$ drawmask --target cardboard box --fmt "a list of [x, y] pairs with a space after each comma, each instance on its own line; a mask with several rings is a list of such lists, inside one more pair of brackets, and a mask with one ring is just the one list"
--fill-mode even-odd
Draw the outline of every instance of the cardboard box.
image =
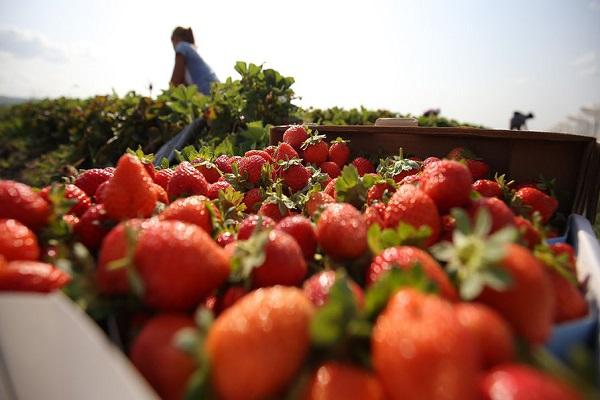
[[[556, 178], [556, 189], [560, 204], [560, 210], [565, 216], [574, 213], [583, 215], [593, 222], [595, 218], [600, 186], [600, 145], [591, 137], [556, 133], [521, 131], [489, 130], [469, 128], [440, 128], [364, 126], [313, 126], [330, 141], [338, 137], [351, 140], [350, 145], [355, 154], [377, 157], [394, 154], [402, 147], [405, 155], [414, 155], [422, 158], [430, 156], [444, 157], [453, 147], [467, 147], [488, 163], [493, 171], [498, 171], [519, 182], [537, 181], [540, 175], [549, 178]], [[276, 144], [281, 141], [287, 126], [272, 127], [270, 133], [270, 144]]]

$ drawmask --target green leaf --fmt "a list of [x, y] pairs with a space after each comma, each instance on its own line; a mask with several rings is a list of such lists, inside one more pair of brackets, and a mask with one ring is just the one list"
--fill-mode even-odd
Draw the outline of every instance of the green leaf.
[[492, 226], [492, 218], [489, 211], [484, 207], [480, 207], [476, 214], [475, 221], [475, 225], [473, 229], [473, 233], [477, 236], [485, 236], [489, 234], [491, 230]]
[[238, 242], [232, 260], [232, 265], [230, 279], [231, 282], [238, 282], [247, 281], [250, 277], [253, 269], [262, 265], [265, 261], [266, 255], [263, 249], [267, 243], [271, 229], [261, 229], [260, 222], [256, 227], [251, 237], [247, 240]]
[[418, 228], [416, 228], [411, 225], [400, 222], [396, 228], [381, 229], [378, 224], [372, 224], [367, 233], [367, 238], [370, 249], [374, 254], [378, 254], [388, 248], [402, 245], [419, 246], [423, 246], [424, 242], [428, 239], [431, 234], [431, 228], [425, 225]]
[[467, 213], [463, 209], [457, 208], [453, 208], [451, 211], [451, 215], [455, 220], [456, 225], [456, 229], [460, 232], [464, 234], [469, 234], [471, 231], [469, 218]]

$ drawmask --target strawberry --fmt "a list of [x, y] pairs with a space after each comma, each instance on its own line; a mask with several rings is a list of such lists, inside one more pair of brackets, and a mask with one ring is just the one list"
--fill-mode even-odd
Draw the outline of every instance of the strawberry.
[[296, 150], [300, 150], [301, 146], [308, 137], [308, 133], [304, 127], [300, 125], [292, 125], [284, 132], [283, 137], [283, 141], [291, 146]]
[[100, 204], [96, 204], [91, 206], [82, 216], [74, 228], [74, 232], [77, 237], [88, 249], [95, 250], [99, 248], [104, 238], [110, 231], [112, 226], [111, 221], [106, 212], [104, 205]]
[[94, 168], [81, 172], [74, 182], [75, 185], [81, 189], [90, 197], [94, 195], [99, 185], [109, 179], [113, 176], [113, 171], [105, 169]]
[[427, 157], [423, 162], [423, 166], [425, 166], [432, 163], [439, 161], [440, 161], [440, 159], [436, 157]]
[[167, 191], [170, 200], [173, 201], [179, 197], [184, 197], [192, 195], [206, 195], [208, 192], [208, 183], [204, 176], [188, 162], [182, 162], [177, 167], [168, 184]]
[[222, 232], [217, 236], [216, 241], [219, 246], [224, 247], [228, 244], [233, 243], [236, 239], [234, 234], [230, 232]]
[[159, 185], [155, 183], [151, 186], [156, 194], [157, 199], [157, 203], [158, 202], [165, 204], [169, 204], [169, 200], [168, 195], [165, 189], [164, 189]]
[[382, 182], [376, 184], [369, 188], [367, 195], [367, 204], [372, 205], [373, 203], [382, 201], [387, 191], [388, 196], [394, 193], [394, 187], [387, 183]]
[[157, 199], [157, 195], [153, 188], [153, 182], [141, 163], [136, 157], [129, 154], [125, 154], [119, 160], [114, 175], [108, 182], [105, 190], [103, 203], [105, 207], [107, 214], [111, 219], [118, 220], [137, 217], [149, 217], [152, 213], [156, 204]]
[[218, 181], [221, 175], [216, 165], [208, 161], [204, 160], [200, 158], [201, 159], [196, 159], [191, 162], [192, 166], [198, 170], [206, 179], [208, 183], [213, 183]]
[[476, 389], [478, 370], [478, 354], [476, 348], [472, 346], [470, 332], [460, 324], [451, 304], [437, 296], [427, 295], [412, 289], [401, 289], [389, 301], [384, 311], [377, 319], [371, 338], [373, 365], [389, 399], [476, 399]]
[[267, 161], [262, 157], [257, 155], [253, 155], [248, 157], [242, 157], [238, 164], [239, 171], [242, 176], [249, 182], [253, 184], [257, 183], [261, 177], [261, 173], [262, 167]]
[[176, 220], [196, 225], [203, 229], [206, 233], [211, 234], [213, 229], [212, 214], [218, 219], [220, 216], [216, 207], [205, 197], [200, 195], [177, 199], [166, 208], [159, 216], [159, 220]]
[[31, 187], [18, 182], [7, 180], [0, 180], [0, 218], [7, 219], [15, 219], [35, 231], [46, 225], [50, 216], [51, 212], [49, 204], [37, 193], [33, 191]]
[[292, 215], [291, 211], [287, 208], [282, 211], [282, 210], [278, 204], [270, 202], [265, 202], [259, 207], [258, 214], [266, 217], [270, 217], [273, 221], [278, 222], [282, 219], [288, 216]]
[[244, 193], [244, 199], [243, 201], [246, 207], [245, 212], [249, 213], [253, 213], [257, 212], [260, 207], [261, 203], [263, 199], [263, 195], [260, 188], [253, 188], [248, 191]]
[[272, 159], [274, 159], [277, 151], [277, 146], [272, 145], [268, 145], [264, 150]]
[[273, 163], [273, 159], [270, 154], [265, 151], [261, 150], [249, 150], [244, 154], [245, 158], [253, 155], [257, 155], [262, 157], [263, 159], [269, 163]]
[[363, 215], [351, 205], [346, 203], [335, 203], [327, 206], [323, 211], [317, 223], [317, 235], [319, 244], [327, 254], [333, 258], [339, 260], [356, 258], [363, 254], [367, 248], [367, 228]]
[[[76, 186], [72, 184], [65, 184], [64, 187], [64, 198], [70, 200], [75, 201], [75, 204], [69, 209], [68, 214], [72, 214], [80, 217], [89, 208], [91, 204], [91, 200], [88, 196], [83, 190]], [[50, 203], [49, 195], [51, 190], [51, 186], [47, 186], [39, 192], [40, 196]]]
[[483, 304], [475, 303], [457, 303], [454, 308], [460, 323], [470, 332], [472, 337], [475, 341], [481, 355], [482, 365], [486, 369], [505, 362], [509, 362], [515, 359], [516, 350], [512, 332], [507, 322], [495, 311], [491, 308]]
[[25, 260], [7, 261], [0, 255], [0, 291], [13, 291], [42, 292], [47, 293], [59, 289], [68, 284], [71, 278], [68, 274], [50, 264], [35, 261]]
[[[326, 303], [329, 297], [329, 293], [336, 279], [336, 273], [332, 270], [327, 270], [316, 273], [304, 282], [303, 289], [306, 296], [316, 307], [321, 307]], [[348, 280], [349, 284], [359, 306], [362, 307], [364, 300], [364, 294], [362, 289], [353, 280]]]
[[553, 400], [583, 400], [582, 396], [578, 394], [576, 390], [565, 383], [549, 375], [543, 373], [525, 365], [507, 363], [499, 366], [485, 373], [480, 382], [480, 395], [482, 400], [530, 400], [534, 399]]
[[287, 217], [278, 222], [274, 229], [282, 231], [293, 237], [299, 245], [306, 260], [312, 260], [316, 250], [317, 244], [317, 240], [315, 230], [310, 220], [300, 215], [296, 215]]
[[94, 198], [95, 202], [99, 204], [104, 203], [105, 199], [106, 189], [108, 185], [108, 181], [106, 181], [101, 184], [98, 187], [95, 194], [94, 193]]
[[205, 344], [211, 367], [210, 379], [218, 397], [224, 399], [245, 399], [276, 398], [293, 380], [308, 354], [310, 346], [309, 327], [314, 310], [312, 305], [300, 289], [288, 287], [277, 286], [256, 290], [246, 295], [217, 318], [209, 331]]
[[372, 373], [364, 369], [342, 362], [329, 361], [321, 366], [315, 371], [304, 396], [302, 400], [325, 400], [348, 399], [381, 400], [386, 399], [382, 386]]
[[521, 234], [523, 243], [527, 248], [533, 249], [536, 245], [540, 243], [542, 239], [540, 233], [533, 225], [530, 221], [520, 216], [515, 216], [513, 222]]
[[222, 173], [232, 173], [232, 161], [230, 157], [224, 154], [217, 157], [214, 161], [214, 163], [217, 167]]
[[339, 176], [341, 172], [340, 168], [336, 163], [329, 161], [325, 161], [325, 162], [320, 163], [319, 168], [331, 178], [335, 178]]
[[563, 254], [567, 254], [569, 267], [573, 271], [575, 271], [576, 262], [575, 251], [573, 247], [567, 243], [556, 243], [550, 244], [550, 248], [553, 253], [557, 255]]
[[310, 174], [308, 170], [297, 160], [292, 160], [285, 164], [280, 168], [280, 173], [282, 178], [284, 182], [291, 190], [295, 192], [301, 190], [307, 185], [310, 178]]
[[223, 295], [215, 297], [214, 311], [215, 315], [219, 315], [236, 303], [239, 300], [250, 292], [245, 288], [240, 286], [229, 286]]
[[339, 178], [334, 178], [327, 184], [324, 190], [324, 193], [335, 199], [336, 197], [336, 187], [337, 179]]
[[424, 246], [429, 246], [436, 242], [439, 237], [441, 224], [439, 214], [436, 206], [432, 199], [423, 191], [412, 185], [401, 185], [393, 195], [387, 205], [385, 212], [385, 227], [396, 227], [400, 222], [408, 224], [418, 228], [422, 226], [427, 226], [431, 229], [431, 233]]
[[502, 195], [502, 188], [498, 182], [486, 179], [480, 179], [475, 181], [472, 185], [472, 189], [477, 192], [486, 197], [496, 197], [500, 198]]
[[489, 213], [492, 219], [491, 233], [495, 232], [507, 226], [513, 226], [515, 215], [507, 205], [501, 200], [495, 197], [482, 197], [472, 202], [468, 209], [469, 213], [473, 218], [480, 209], [485, 208]]
[[367, 207], [364, 214], [365, 220], [367, 227], [369, 227], [374, 224], [378, 224], [381, 227], [385, 227], [385, 215], [386, 205], [383, 203], [376, 203]]
[[319, 165], [327, 160], [328, 156], [328, 147], [327, 143], [322, 139], [326, 138], [322, 135], [317, 135], [309, 137], [302, 145], [301, 148], [303, 151], [303, 158], [306, 163], [310, 163], [315, 165]]
[[489, 171], [489, 166], [484, 162], [480, 160], [470, 159], [466, 160], [466, 164], [472, 176], [473, 180], [477, 180], [485, 178]]
[[468, 169], [462, 164], [456, 161], [445, 160], [425, 165], [420, 178], [420, 187], [435, 203], [442, 214], [454, 207], [462, 206], [468, 203], [471, 190], [472, 178]]
[[178, 332], [182, 329], [195, 327], [194, 321], [186, 315], [174, 314], [161, 314], [150, 319], [143, 327], [139, 334], [135, 339], [131, 347], [130, 357], [133, 364], [156, 391], [162, 399], [169, 399], [176, 400], [183, 399], [187, 388], [187, 382], [197, 367], [193, 358], [177, 347], [175, 341]]
[[332, 142], [329, 148], [329, 160], [337, 164], [340, 169], [348, 162], [350, 155], [350, 149], [348, 145], [348, 141], [346, 141], [340, 138], [338, 138]]
[[156, 171], [154, 178], [154, 182], [160, 186], [166, 191], [168, 190], [168, 183], [173, 175], [174, 175], [174, 170], [169, 168], [165, 168], [167, 169], [163, 169]]
[[542, 218], [542, 223], [547, 223], [554, 214], [558, 208], [558, 201], [554, 198], [535, 188], [525, 187], [516, 191], [515, 196], [525, 205], [531, 207], [532, 211], [538, 211]]
[[276, 158], [275, 156], [277, 162], [282, 161], [286, 161], [299, 158], [299, 156], [295, 149], [290, 145], [287, 143], [280, 143], [277, 149], [276, 156]]
[[417, 265], [421, 267], [425, 273], [437, 286], [441, 295], [450, 301], [454, 301], [458, 300], [458, 294], [441, 266], [425, 251], [412, 246], [399, 246], [388, 248], [374, 258], [368, 269], [366, 279], [366, 283], [370, 285], [377, 281], [384, 272], [392, 268], [409, 269]]
[[209, 184], [208, 188], [207, 197], [212, 200], [218, 199], [219, 197], [219, 192], [224, 191], [228, 188], [232, 187], [232, 186], [229, 182], [225, 181], [217, 181], [217, 182]]
[[375, 169], [373, 165], [368, 159], [361, 157], [357, 157], [352, 161], [352, 165], [354, 165], [358, 171], [359, 176], [363, 176], [365, 174], [370, 173], [374, 173]]
[[569, 321], [585, 317], [588, 313], [588, 305], [585, 298], [576, 285], [568, 280], [563, 275], [552, 269], [548, 271], [555, 298], [556, 310], [554, 321], [558, 323]]
[[0, 219], [0, 255], [4, 257], [6, 261], [19, 260], [26, 260], [35, 261], [39, 259], [40, 255], [40, 250], [37, 238], [33, 232], [29, 228], [18, 221], [13, 219]]
[[238, 234], [237, 233], [238, 240], [247, 240], [254, 232], [259, 220], [261, 221], [261, 228], [273, 228], [276, 224], [274, 220], [267, 216], [250, 215], [243, 220], [239, 227]]
[[409, 184], [413, 185], [418, 186], [421, 177], [421, 173], [416, 173], [418, 174], [414, 174], [406, 176], [399, 182], [400, 185]]
[[306, 212], [309, 216], [311, 216], [327, 204], [335, 202], [334, 198], [327, 194], [323, 192], [312, 192], [309, 196], [305, 204]]

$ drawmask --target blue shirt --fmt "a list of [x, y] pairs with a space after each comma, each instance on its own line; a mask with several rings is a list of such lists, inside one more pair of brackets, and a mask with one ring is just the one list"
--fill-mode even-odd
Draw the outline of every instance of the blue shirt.
[[175, 46], [175, 52], [184, 56], [186, 66], [185, 77], [186, 84], [195, 84], [200, 92], [206, 95], [210, 95], [210, 87], [213, 82], [218, 82], [218, 79], [216, 75], [210, 67], [200, 56], [194, 47], [194, 46], [187, 42], [181, 41]]

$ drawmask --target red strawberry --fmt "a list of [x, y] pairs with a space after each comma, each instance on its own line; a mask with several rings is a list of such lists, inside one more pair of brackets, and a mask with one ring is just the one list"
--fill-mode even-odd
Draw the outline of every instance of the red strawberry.
[[425, 244], [426, 246], [430, 246], [438, 240], [440, 232], [440, 219], [438, 211], [432, 199], [423, 191], [412, 185], [401, 185], [389, 201], [385, 213], [385, 227], [396, 227], [400, 222], [408, 224], [418, 228], [425, 225], [431, 229], [431, 233]]
[[99, 185], [109, 179], [113, 176], [113, 172], [111, 170], [95, 168], [84, 171], [78, 176], [74, 182], [75, 185], [81, 189], [90, 197], [94, 196], [95, 193]]
[[325, 161], [319, 165], [319, 168], [331, 178], [335, 178], [339, 176], [341, 172], [340, 168], [336, 163], [329, 161]]
[[238, 234], [237, 233], [238, 240], [247, 240], [253, 233], [258, 223], [259, 219], [261, 220], [261, 224], [262, 228], [273, 228], [276, 224], [274, 220], [267, 216], [250, 215], [243, 220], [239, 227]]
[[423, 166], [425, 166], [432, 163], [439, 161], [440, 161], [440, 159], [436, 157], [427, 157], [423, 162]]
[[505, 203], [496, 197], [482, 197], [472, 202], [468, 209], [468, 211], [471, 217], [474, 217], [480, 209], [484, 208], [488, 211], [492, 219], [492, 227], [490, 233], [495, 232], [505, 227], [514, 225], [514, 221], [515, 215]]
[[251, 155], [256, 155], [260, 156], [264, 159], [269, 163], [273, 163], [273, 159], [270, 154], [265, 151], [261, 150], [249, 150], [243, 155], [246, 157], [253, 156]]
[[475, 181], [472, 185], [472, 189], [479, 193], [483, 196], [488, 197], [502, 197], [502, 188], [498, 182], [486, 179], [480, 179]]
[[212, 217], [209, 208], [211, 208], [213, 215], [218, 218], [219, 214], [215, 206], [204, 196], [189, 196], [191, 197], [177, 199], [172, 203], [159, 215], [159, 219], [164, 220], [176, 220], [196, 225], [203, 229], [206, 233], [211, 234], [213, 229]]
[[357, 258], [365, 252], [367, 248], [367, 228], [363, 215], [351, 205], [346, 203], [335, 203], [327, 206], [322, 212], [317, 224], [317, 236], [320, 245], [326, 253], [334, 259], [340, 260]]
[[152, 213], [156, 204], [157, 199], [157, 195], [153, 188], [153, 181], [147, 173], [142, 164], [136, 157], [129, 154], [124, 154], [119, 160], [114, 175], [108, 182], [105, 190], [103, 203], [105, 207], [107, 214], [111, 219], [118, 220], [137, 217], [149, 217]]
[[413, 185], [418, 186], [421, 176], [420, 172], [416, 174], [410, 175], [404, 177], [399, 183], [400, 185], [409, 184]]
[[515, 345], [513, 335], [508, 324], [497, 312], [483, 304], [475, 303], [460, 303], [455, 306], [456, 314], [461, 324], [470, 331], [472, 337], [475, 341], [481, 355], [482, 365], [486, 369], [498, 364], [511, 361], [515, 359]]
[[335, 201], [331, 196], [323, 192], [314, 192], [309, 195], [308, 201], [305, 203], [306, 213], [311, 216], [322, 207], [330, 203], [334, 203]]
[[174, 170], [169, 168], [165, 168], [167, 169], [163, 169], [156, 171], [154, 178], [154, 182], [160, 186], [166, 191], [168, 190], [168, 183], [173, 175], [174, 175]]
[[31, 187], [18, 182], [7, 180], [0, 180], [0, 218], [7, 219], [15, 219], [34, 230], [40, 229], [47, 224], [51, 213], [49, 204], [37, 193], [33, 191]]
[[274, 229], [285, 232], [294, 238], [299, 245], [306, 260], [312, 260], [316, 250], [317, 244], [317, 240], [314, 227], [310, 220], [300, 215], [296, 215], [287, 217], [278, 222]]
[[530, 400], [534, 399], [545, 400], [583, 400], [582, 396], [578, 394], [575, 390], [566, 384], [551, 376], [524, 365], [516, 364], [503, 364], [487, 372], [482, 378], [480, 382], [480, 395], [483, 400]]
[[210, 184], [209, 184], [208, 188], [207, 197], [212, 200], [218, 199], [219, 197], [219, 192], [224, 191], [228, 188], [232, 187], [232, 186], [229, 182], [225, 181], [217, 181], [217, 182]]
[[0, 256], [0, 291], [50, 292], [59, 289], [68, 284], [71, 278], [67, 273], [57, 268], [50, 264], [34, 261], [26, 260], [19, 260], [7, 262], [4, 257]]
[[291, 164], [287, 166], [283, 166], [280, 170], [281, 176], [285, 184], [293, 191], [298, 191], [302, 189], [307, 185], [310, 178], [310, 173], [303, 165], [299, 164]]
[[322, 365], [315, 371], [307, 389], [307, 394], [301, 399], [306, 400], [325, 400], [348, 399], [383, 400], [386, 398], [381, 384], [373, 374], [365, 369], [357, 367], [352, 364], [336, 361], [329, 361]]
[[208, 191], [208, 183], [204, 176], [188, 162], [182, 162], [177, 167], [174, 174], [169, 181], [167, 192], [171, 201], [175, 200], [179, 197], [183, 197], [193, 195], [207, 195]]
[[266, 217], [270, 217], [273, 221], [278, 222], [282, 219], [288, 216], [293, 215], [289, 209], [285, 209], [283, 213], [279, 206], [275, 203], [263, 203], [259, 209], [258, 214]]
[[155, 170], [154, 166], [151, 162], [147, 162], [143, 160], [140, 160], [142, 163], [146, 171], [153, 181], [155, 177]]
[[256, 184], [261, 177], [262, 166], [267, 163], [263, 157], [257, 155], [253, 155], [248, 157], [244, 157], [239, 161], [238, 166], [240, 174], [246, 178], [249, 183]]
[[99, 204], [104, 203], [105, 199], [105, 197], [106, 189], [108, 185], [108, 181], [106, 181], [101, 184], [98, 187], [94, 196], [95, 201]]
[[155, 183], [151, 186], [155, 192], [157, 197], [157, 201], [162, 203], [164, 204], [168, 204], [169, 200], [168, 195], [165, 189], [164, 189], [159, 185]]
[[386, 191], [390, 196], [394, 191], [394, 187], [384, 182], [378, 183], [374, 185], [368, 190], [367, 195], [367, 205], [371, 205], [376, 202], [380, 202], [382, 199]]
[[541, 242], [541, 236], [537, 229], [534, 227], [530, 221], [520, 216], [515, 216], [514, 221], [513, 221], [515, 225], [520, 232], [525, 246], [532, 249]]
[[287, 143], [280, 143], [277, 150], [276, 156], [276, 160], [277, 162], [282, 161], [286, 161], [299, 158], [298, 154], [294, 148]]
[[531, 207], [533, 211], [538, 211], [542, 218], [542, 223], [547, 223], [557, 210], [558, 206], [558, 201], [554, 198], [535, 188], [526, 187], [518, 190], [515, 194], [521, 201], [524, 204]]
[[216, 241], [221, 247], [225, 247], [227, 245], [234, 242], [236, 239], [234, 234], [230, 232], [222, 232], [217, 236]]
[[572, 271], [575, 271], [576, 262], [575, 251], [573, 247], [567, 243], [562, 243], [554, 243], [550, 245], [550, 248], [554, 254], [558, 255], [563, 254], [567, 254], [569, 266], [570, 266]]
[[264, 247], [265, 258], [263, 263], [252, 270], [252, 279], [253, 287], [262, 287], [278, 285], [295, 286], [301, 284], [307, 273], [307, 267], [300, 247], [293, 237], [282, 231], [278, 230], [272, 230], [269, 234], [267, 242]]
[[226, 173], [232, 173], [232, 161], [230, 157], [226, 155], [221, 155], [215, 159], [214, 163], [221, 172]]
[[189, 317], [181, 314], [161, 314], [150, 319], [144, 326], [132, 344], [130, 356], [132, 362], [144, 377], [156, 391], [163, 400], [178, 400], [183, 399], [187, 389], [187, 383], [196, 368], [196, 363], [192, 357], [176, 346], [176, 335], [182, 329], [195, 327], [194, 321]]
[[449, 300], [454, 301], [458, 300], [458, 295], [447, 275], [439, 264], [425, 251], [412, 246], [397, 246], [388, 248], [374, 258], [367, 271], [366, 282], [369, 285], [377, 281], [382, 274], [392, 268], [409, 269], [413, 267], [417, 264], [422, 268], [424, 272], [437, 286], [442, 296]]
[[468, 203], [471, 190], [472, 178], [470, 173], [466, 166], [456, 161], [445, 160], [426, 165], [423, 170], [420, 179], [420, 187], [435, 203], [442, 214], [454, 207], [462, 206]]
[[367, 207], [364, 214], [365, 220], [367, 227], [369, 227], [374, 224], [378, 224], [381, 227], [385, 227], [385, 215], [386, 205], [383, 203], [376, 203]]
[[272, 145], [265, 147], [264, 151], [271, 156], [272, 159], [274, 159], [277, 151], [277, 146]]
[[354, 165], [357, 169], [359, 176], [363, 176], [365, 174], [370, 173], [374, 173], [375, 169], [373, 165], [368, 159], [361, 157], [357, 157], [352, 161], [352, 165]]
[[229, 286], [223, 295], [216, 298], [214, 309], [215, 314], [219, 315], [234, 304], [244, 296], [250, 292], [243, 287], [239, 286]]
[[346, 141], [342, 140], [340, 137], [336, 141], [332, 142], [329, 148], [329, 160], [337, 164], [341, 169], [348, 162], [350, 155], [350, 149]]
[[37, 238], [33, 232], [29, 228], [18, 221], [13, 219], [0, 219], [0, 255], [5, 257], [6, 261], [21, 260], [29, 260], [34, 261], [39, 259], [40, 255], [40, 250]]
[[335, 199], [336, 197], [336, 186], [337, 178], [334, 178], [327, 184], [324, 190], [324, 193]]
[[[336, 271], [328, 270], [326, 271], [322, 271], [313, 275], [303, 283], [303, 289], [306, 296], [316, 307], [320, 307], [326, 303], [329, 297], [329, 293], [336, 279]], [[362, 307], [364, 300], [364, 294], [360, 286], [358, 286], [354, 281], [349, 280], [350, 287], [357, 301], [359, 307]]]
[[243, 201], [246, 207], [245, 212], [249, 213], [253, 213], [257, 212], [263, 199], [263, 196], [260, 188], [254, 188], [244, 193], [244, 199]]
[[205, 177], [208, 183], [213, 183], [218, 181], [221, 175], [216, 165], [212, 163], [205, 160], [200, 159], [192, 160], [192, 165]]
[[328, 157], [328, 146], [326, 142], [322, 140], [316, 140], [313, 142], [305, 142], [302, 147], [303, 151], [303, 158], [306, 163], [310, 163], [312, 164], [319, 165], [326, 161]]
[[89, 249], [95, 250], [100, 247], [102, 241], [111, 229], [111, 221], [106, 212], [103, 204], [97, 204], [91, 206], [82, 216], [77, 224], [74, 228], [74, 232], [79, 240]]
[[476, 399], [476, 388], [478, 373], [478, 353], [472, 342], [468, 330], [461, 325], [453, 309], [452, 304], [437, 296], [427, 295], [412, 289], [401, 289], [389, 301], [384, 311], [378, 318], [374, 327], [371, 341], [373, 365], [389, 399], [415, 400], [428, 399]]
[[284, 132], [283, 137], [283, 141], [288, 144], [292, 146], [294, 149], [299, 150], [303, 142], [308, 138], [308, 134], [306, 130], [303, 126], [299, 125], [292, 125]]
[[[75, 215], [79, 217], [89, 208], [91, 204], [91, 200], [83, 190], [76, 186], [72, 184], [65, 184], [64, 187], [64, 198], [77, 202], [69, 209], [68, 213]], [[44, 198], [46, 201], [50, 202], [49, 195], [52, 186], [48, 186], [40, 191], [40, 196]]]
[[551, 268], [548, 272], [552, 285], [555, 297], [556, 311], [554, 321], [558, 323], [577, 319], [586, 316], [588, 312], [588, 305], [585, 298], [577, 286], [570, 282], [563, 276]]
[[467, 159], [466, 164], [472, 176], [473, 180], [483, 179], [488, 173], [489, 171], [489, 167], [484, 161], [479, 160]]

